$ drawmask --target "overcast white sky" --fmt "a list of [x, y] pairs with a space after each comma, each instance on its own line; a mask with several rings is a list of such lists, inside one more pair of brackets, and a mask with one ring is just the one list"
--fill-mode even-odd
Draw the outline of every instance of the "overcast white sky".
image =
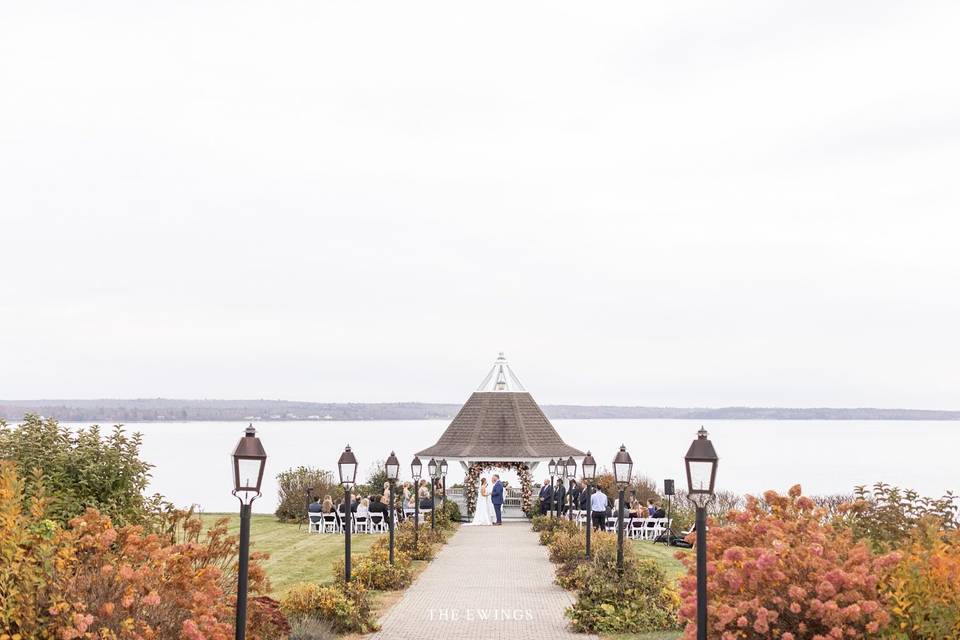
[[858, 406], [960, 408], [960, 251], [960, 81], [960, 5], [955, 2], [481, 2], [42, 2], [0, 3], [0, 397], [259, 397], [330, 401], [463, 401], [501, 349], [540, 402], [700, 405]]

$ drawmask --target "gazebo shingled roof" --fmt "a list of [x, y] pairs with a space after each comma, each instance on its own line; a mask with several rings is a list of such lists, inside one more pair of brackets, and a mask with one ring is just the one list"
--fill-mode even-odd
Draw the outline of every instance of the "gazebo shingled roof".
[[416, 454], [422, 456], [484, 460], [520, 460], [574, 456], [583, 457], [583, 452], [565, 443], [530, 394], [524, 390], [501, 353], [493, 368], [477, 391], [473, 393], [438, 440], [436, 444]]

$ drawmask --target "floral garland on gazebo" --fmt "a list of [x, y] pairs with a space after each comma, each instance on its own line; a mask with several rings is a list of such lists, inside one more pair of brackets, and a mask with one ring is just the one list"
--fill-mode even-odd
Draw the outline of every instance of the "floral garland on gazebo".
[[477, 485], [480, 475], [485, 469], [496, 468], [516, 471], [519, 477], [521, 486], [521, 507], [523, 512], [529, 516], [532, 505], [532, 477], [529, 466], [525, 463], [509, 462], [484, 462], [473, 462], [467, 472], [464, 484], [464, 490], [466, 497], [468, 515], [472, 517], [476, 507]]

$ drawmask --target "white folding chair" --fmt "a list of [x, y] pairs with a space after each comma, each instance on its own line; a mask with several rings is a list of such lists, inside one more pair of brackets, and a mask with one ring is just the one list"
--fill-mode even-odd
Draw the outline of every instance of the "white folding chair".
[[331, 512], [322, 514], [322, 533], [339, 533], [341, 528], [339, 517], [335, 512]]
[[643, 539], [645, 536], [647, 519], [643, 518], [633, 518], [631, 522], [631, 526], [629, 530], [630, 536], [633, 539]]
[[369, 516], [365, 515], [359, 515], [355, 514], [352, 520], [353, 524], [353, 533], [369, 533]]
[[322, 524], [322, 518], [320, 513], [314, 512], [308, 512], [308, 533], [320, 532]]
[[371, 533], [380, 532], [386, 532], [388, 529], [387, 519], [385, 518], [383, 513], [371, 513], [369, 517], [369, 530]]

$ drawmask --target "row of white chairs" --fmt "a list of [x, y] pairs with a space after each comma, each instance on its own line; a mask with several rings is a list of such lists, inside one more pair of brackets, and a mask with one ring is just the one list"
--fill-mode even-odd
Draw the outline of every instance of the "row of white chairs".
[[[383, 533], [389, 531], [389, 519], [385, 513], [371, 513], [367, 515], [359, 515], [353, 512], [350, 519], [351, 533]], [[325, 513], [308, 512], [309, 533], [334, 533], [339, 534], [344, 532], [344, 515], [335, 512]], [[420, 522], [424, 523], [430, 516], [431, 510], [420, 510]], [[411, 508], [408, 513], [404, 508], [404, 517], [414, 518], [415, 511]]]
[[[670, 529], [672, 519], [662, 518], [640, 518], [630, 517], [625, 514], [623, 524], [625, 534], [633, 539], [654, 540]], [[581, 529], [586, 526], [587, 510], [574, 510], [573, 514], [574, 520]], [[606, 518], [605, 526], [608, 531], [617, 531], [618, 517], [614, 515]]]

